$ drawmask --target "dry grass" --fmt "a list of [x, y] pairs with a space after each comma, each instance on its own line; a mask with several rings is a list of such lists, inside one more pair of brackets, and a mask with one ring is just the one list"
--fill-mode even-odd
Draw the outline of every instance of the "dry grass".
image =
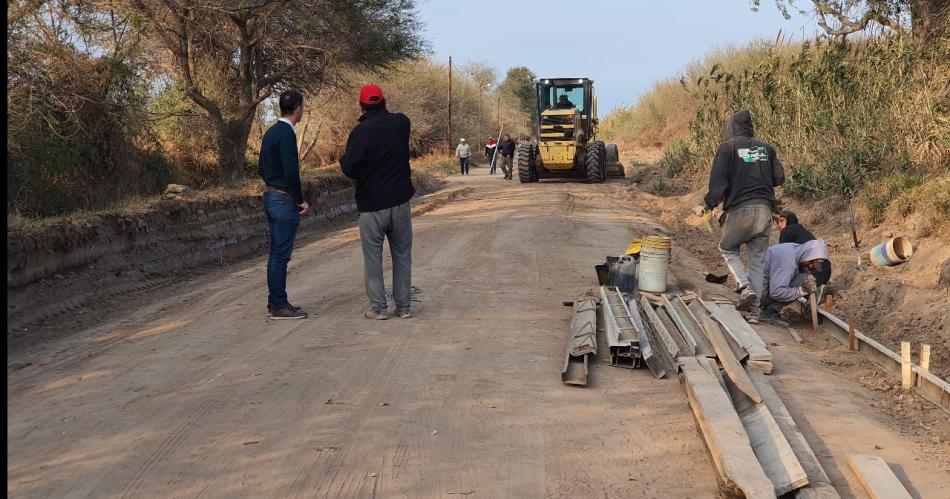
[[[7, 233], [36, 230], [41, 228], [66, 222], [80, 224], [87, 220], [98, 217], [119, 215], [130, 216], [151, 210], [162, 200], [161, 196], [138, 196], [124, 199], [97, 210], [77, 210], [63, 215], [44, 217], [32, 217], [17, 213], [9, 213], [7, 219]], [[419, 192], [429, 192], [438, 188], [442, 179], [456, 170], [455, 158], [445, 154], [429, 154], [415, 158], [411, 162], [413, 182]], [[219, 186], [199, 191], [193, 201], [224, 200], [235, 197], [247, 196], [260, 197], [263, 192], [263, 185], [259, 178], [249, 178], [236, 181], [226, 186]], [[301, 180], [305, 183], [333, 179], [345, 182], [349, 182], [336, 164], [331, 166], [306, 168], [301, 173]]]
[[775, 146], [786, 168], [785, 194], [804, 200], [853, 196], [867, 208], [869, 223], [879, 223], [894, 211], [893, 202], [921, 233], [945, 234], [934, 222], [947, 215], [937, 197], [947, 194], [944, 180], [950, 161], [950, 66], [950, 31], [930, 45], [901, 34], [845, 41], [821, 39], [798, 44], [756, 44], [738, 49], [720, 50], [686, 68], [682, 79], [662, 80], [634, 106], [618, 110], [603, 121], [606, 134], [629, 147], [654, 147], [659, 143], [666, 149], [661, 162], [667, 176], [705, 177], [716, 149], [722, 140], [724, 119], [738, 109], [751, 109], [758, 137]]

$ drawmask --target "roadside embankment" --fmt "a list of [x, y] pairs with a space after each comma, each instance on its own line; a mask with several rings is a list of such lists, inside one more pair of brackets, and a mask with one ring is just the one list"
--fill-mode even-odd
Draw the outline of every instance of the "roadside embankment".
[[[261, 186], [255, 184], [253, 188], [237, 191], [196, 192], [188, 197], [155, 199], [137, 207], [76, 217], [39, 220], [7, 226], [7, 335], [33, 322], [87, 307], [108, 311], [109, 302], [125, 294], [174, 282], [186, 278], [188, 272], [206, 265], [226, 262], [263, 252], [267, 245], [267, 229], [260, 200]], [[301, 230], [328, 226], [345, 216], [356, 212], [353, 183], [338, 173], [304, 177], [304, 197], [311, 206], [311, 213], [301, 221]], [[418, 195], [414, 202], [424, 210], [431, 202], [419, 197], [442, 187], [437, 170], [424, 168], [413, 173]]]

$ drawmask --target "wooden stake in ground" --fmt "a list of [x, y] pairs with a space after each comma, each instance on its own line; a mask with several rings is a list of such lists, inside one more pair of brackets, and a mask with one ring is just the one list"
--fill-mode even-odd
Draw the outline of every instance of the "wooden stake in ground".
[[910, 343], [906, 341], [901, 341], [901, 349], [902, 389], [909, 390], [912, 388], [912, 377], [913, 377], [911, 365], [911, 348]]
[[849, 321], [848, 325], [849, 333], [849, 351], [857, 351], [857, 346], [854, 322], [852, 317]]
[[929, 371], [930, 355], [931, 346], [928, 344], [922, 344], [921, 348], [920, 361], [919, 365], [924, 371]]
[[817, 300], [814, 292], [809, 294], [809, 300], [813, 330], [818, 330], [818, 313]]
[[833, 295], [829, 294], [826, 296], [825, 305], [825, 310], [830, 312], [832, 310], [833, 306]]
[[877, 456], [849, 454], [848, 459], [851, 468], [872, 499], [911, 499], [911, 496], [884, 460]]
[[718, 357], [730, 379], [735, 383], [736, 387], [750, 398], [753, 402], [758, 403], [762, 402], [762, 398], [751, 381], [748, 375], [736, 359], [728, 345], [718, 325], [705, 315], [702, 319], [706, 334], [716, 352]]

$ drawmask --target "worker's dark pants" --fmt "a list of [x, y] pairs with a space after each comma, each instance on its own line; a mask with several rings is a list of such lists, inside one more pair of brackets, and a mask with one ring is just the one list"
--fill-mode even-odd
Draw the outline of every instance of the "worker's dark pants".
[[[754, 199], [730, 208], [725, 213], [719, 249], [729, 269], [740, 288], [750, 285], [760, 301], [765, 291], [764, 276], [764, 261], [769, 241], [769, 235], [772, 226], [771, 205], [768, 200]], [[748, 259], [748, 271], [740, 258], [740, 246], [745, 246]]]
[[[770, 283], [766, 282], [762, 297], [760, 299], [761, 308], [767, 311], [773, 315], [778, 316], [782, 309], [786, 306], [794, 302], [795, 301], [783, 302], [777, 301], [772, 299], [769, 293], [769, 287]], [[789, 287], [796, 288], [802, 285], [807, 274], [800, 272], [793, 277], [789, 284]]]
[[469, 171], [469, 167], [470, 159], [469, 157], [460, 157], [459, 160], [460, 161], [461, 173], [463, 175], [467, 175]]
[[486, 160], [487, 159], [490, 165], [490, 172], [488, 172], [492, 175], [496, 173], [497, 161], [494, 157], [494, 152], [491, 153], [487, 155], [486, 156]]
[[513, 166], [513, 156], [502, 156], [502, 170], [504, 174], [505, 178], [512, 178], [513, 170], [512, 172]]
[[386, 209], [370, 212], [360, 212], [359, 219], [360, 236], [364, 259], [364, 279], [368, 297], [374, 311], [381, 313], [387, 310], [383, 271], [383, 241], [388, 238], [392, 258], [393, 280], [393, 296], [397, 310], [410, 310], [412, 229], [410, 205], [406, 203]]
[[267, 268], [268, 302], [268, 307], [277, 310], [285, 308], [289, 305], [286, 291], [287, 265], [291, 258], [293, 246], [300, 219], [299, 210], [289, 194], [273, 192], [264, 192], [263, 197], [263, 205], [268, 222], [270, 250]]

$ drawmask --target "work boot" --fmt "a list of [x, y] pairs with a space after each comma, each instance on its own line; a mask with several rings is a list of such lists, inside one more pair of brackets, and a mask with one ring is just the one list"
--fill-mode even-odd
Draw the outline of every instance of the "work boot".
[[759, 314], [758, 320], [762, 323], [769, 324], [774, 326], [783, 327], [789, 327], [789, 323], [783, 320], [778, 316], [766, 309], [763, 309]]
[[755, 293], [752, 290], [750, 286], [747, 286], [741, 291], [739, 299], [735, 307], [736, 310], [745, 312], [750, 310], [755, 302], [757, 297]]
[[390, 317], [386, 311], [378, 311], [372, 308], [365, 312], [364, 316], [369, 319], [380, 320], [386, 320]]
[[410, 309], [397, 309], [396, 314], [399, 318], [406, 319], [411, 318], [412, 316]]
[[761, 312], [761, 308], [754, 307], [746, 314], [745, 318], [748, 324], [759, 324], [759, 317]]
[[304, 319], [308, 317], [307, 313], [301, 309], [289, 306], [284, 308], [276, 310], [269, 310], [268, 314], [269, 318], [278, 320], [291, 319]]

